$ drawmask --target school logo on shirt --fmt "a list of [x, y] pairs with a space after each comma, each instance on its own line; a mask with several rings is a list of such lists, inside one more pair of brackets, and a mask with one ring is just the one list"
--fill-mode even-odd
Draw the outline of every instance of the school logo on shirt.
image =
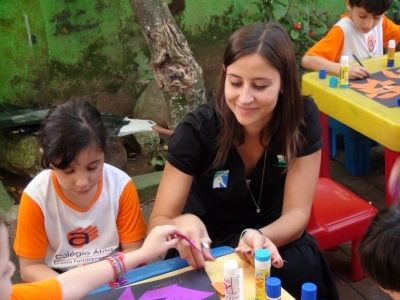
[[376, 43], [377, 42], [375, 34], [372, 31], [371, 34], [368, 35], [367, 40], [368, 49], [371, 54], [374, 50], [376, 45]]
[[287, 167], [287, 162], [284, 155], [280, 154], [278, 154], [276, 158], [276, 160], [273, 164], [273, 165], [278, 167], [285, 168]]
[[68, 242], [72, 247], [79, 248], [89, 243], [94, 240], [98, 237], [98, 231], [97, 226], [93, 226], [91, 225], [85, 228], [80, 227], [69, 232], [68, 231], [67, 238]]
[[229, 170], [219, 170], [214, 174], [213, 183], [213, 189], [222, 188], [227, 188], [229, 176]]

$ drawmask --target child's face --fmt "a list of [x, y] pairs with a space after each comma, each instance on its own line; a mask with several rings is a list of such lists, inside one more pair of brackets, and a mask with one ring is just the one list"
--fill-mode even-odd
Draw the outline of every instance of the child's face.
[[75, 199], [83, 199], [87, 197], [91, 198], [97, 189], [99, 181], [103, 171], [104, 157], [104, 153], [95, 143], [82, 150], [75, 158], [67, 168], [61, 170], [54, 167], [52, 168], [65, 195], [72, 201]]
[[9, 256], [9, 251], [8, 234], [6, 226], [4, 224], [0, 224], [0, 295], [5, 299], [9, 299], [11, 294], [11, 277], [15, 270], [14, 264], [10, 261]]
[[351, 7], [349, 4], [347, 5], [349, 12], [349, 16], [355, 25], [357, 29], [358, 30], [363, 33], [367, 33], [371, 31], [375, 26], [377, 26], [384, 14], [380, 15], [373, 15], [365, 10], [365, 9], [361, 7], [355, 6]]

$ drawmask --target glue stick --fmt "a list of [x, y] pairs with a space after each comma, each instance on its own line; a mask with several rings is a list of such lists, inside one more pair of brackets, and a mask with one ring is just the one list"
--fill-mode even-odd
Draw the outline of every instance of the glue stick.
[[394, 67], [394, 59], [396, 44], [395, 45], [395, 40], [391, 39], [388, 43], [387, 61], [387, 67]]
[[254, 262], [255, 270], [255, 300], [266, 300], [266, 280], [270, 277], [271, 261], [271, 255], [269, 249], [257, 249], [255, 252], [255, 258]]
[[342, 88], [346, 88], [348, 87], [349, 71], [349, 60], [348, 56], [345, 56], [345, 55], [341, 57], [340, 64], [340, 71], [339, 86]]
[[241, 291], [240, 290], [239, 269], [238, 264], [236, 260], [229, 260], [224, 263], [224, 289], [225, 299], [228, 300], [240, 300]]

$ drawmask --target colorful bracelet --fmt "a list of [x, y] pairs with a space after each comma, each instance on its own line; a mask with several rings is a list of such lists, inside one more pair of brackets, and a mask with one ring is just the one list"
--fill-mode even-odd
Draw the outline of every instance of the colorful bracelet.
[[127, 283], [126, 274], [126, 268], [124, 262], [124, 256], [122, 252], [118, 252], [117, 254], [107, 257], [107, 259], [110, 263], [113, 269], [114, 275], [114, 281], [109, 282], [109, 287], [114, 288], [119, 287], [124, 285]]

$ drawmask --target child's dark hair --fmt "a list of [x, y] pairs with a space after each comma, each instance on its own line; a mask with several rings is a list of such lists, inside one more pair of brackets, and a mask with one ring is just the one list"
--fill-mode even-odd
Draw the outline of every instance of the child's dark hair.
[[383, 288], [387, 290], [400, 292], [400, 283], [399, 279], [400, 271], [400, 253], [399, 249], [400, 243], [400, 207], [398, 204], [380, 211], [375, 217], [369, 227], [360, 245], [359, 249], [361, 257], [361, 263], [366, 273]]
[[43, 124], [41, 138], [41, 142], [43, 153], [41, 164], [45, 168], [50, 168], [50, 164], [59, 169], [64, 169], [69, 166], [79, 152], [83, 150], [93, 142], [103, 151], [105, 151], [107, 140], [107, 135], [106, 128], [99, 112], [95, 107], [88, 102], [84, 101], [69, 101], [52, 108], [47, 115]]
[[350, 6], [353, 7], [359, 7], [363, 8], [369, 13], [373, 15], [381, 15], [388, 11], [391, 5], [392, 1], [393, 0], [348, 0]]

